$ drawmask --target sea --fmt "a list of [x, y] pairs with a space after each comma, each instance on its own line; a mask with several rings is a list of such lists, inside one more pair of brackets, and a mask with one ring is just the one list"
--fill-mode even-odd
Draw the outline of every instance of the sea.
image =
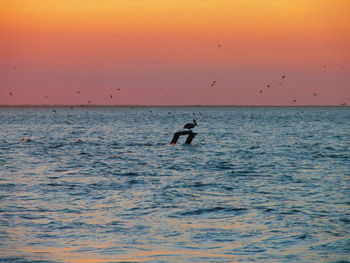
[[[322, 262], [343, 263], [350, 262], [350, 107], [141, 107], [91, 108], [85, 107], [49, 108], [0, 108], [0, 262], [24, 263], [29, 262], [228, 262]], [[187, 134], [181, 137], [176, 145], [169, 145], [173, 135], [194, 118], [199, 126], [192, 130], [197, 134], [191, 144], [185, 144]]]

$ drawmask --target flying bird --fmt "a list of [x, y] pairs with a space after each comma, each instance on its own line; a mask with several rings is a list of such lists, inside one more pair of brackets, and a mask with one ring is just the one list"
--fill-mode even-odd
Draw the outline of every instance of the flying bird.
[[111, 100], [113, 97], [111, 94], [110, 96]]
[[317, 93], [313, 92], [313, 96], [317, 96]]
[[91, 104], [91, 101], [88, 101], [88, 104]]
[[212, 83], [210, 85], [210, 87], [212, 87], [216, 84], [216, 80], [212, 81]]
[[77, 94], [80, 94], [80, 91], [76, 91]]
[[189, 130], [195, 127], [196, 126], [198, 126], [195, 119], [193, 119], [193, 123], [189, 123], [185, 124], [183, 128], [185, 129], [189, 129]]
[[16, 69], [16, 66], [13, 66], [13, 69]]
[[120, 91], [120, 88], [117, 88], [117, 91]]
[[286, 75], [282, 75], [282, 79], [285, 79], [286, 77]]
[[221, 48], [222, 47], [221, 44], [218, 44], [218, 48]]
[[295, 100], [294, 98], [293, 103], [297, 102], [296, 98]]
[[11, 92], [8, 93], [10, 94], [8, 95], [13, 96], [13, 93]]
[[263, 92], [263, 90], [260, 90], [259, 93], [262, 94]]
[[272, 86], [268, 85], [267, 84], [267, 88], [270, 88]]

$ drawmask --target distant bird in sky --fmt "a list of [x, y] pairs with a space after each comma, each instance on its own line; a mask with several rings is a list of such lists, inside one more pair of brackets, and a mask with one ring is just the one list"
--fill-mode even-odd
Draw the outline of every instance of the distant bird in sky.
[[346, 106], [348, 104], [346, 103], [341, 103], [341, 106]]
[[282, 75], [282, 79], [285, 79], [286, 77], [286, 75]]
[[263, 92], [263, 90], [260, 90], [259, 93], [262, 94]]
[[211, 82], [210, 87], [212, 87], [216, 84], [216, 80], [215, 80]]
[[110, 96], [111, 100], [113, 97], [111, 94]]
[[294, 98], [293, 103], [297, 102], [296, 98], [295, 100]]
[[218, 47], [219, 48], [223, 47], [222, 46], [219, 42]]
[[17, 67], [15, 66], [13, 66], [13, 69], [17, 69]]
[[317, 93], [313, 92], [313, 96], [317, 96]]
[[120, 88], [117, 88], [117, 91], [120, 91]]
[[183, 128], [187, 129], [191, 129], [195, 127], [196, 126], [198, 126], [195, 119], [193, 119], [193, 123], [189, 123], [185, 124]]
[[272, 86], [268, 85], [267, 84], [267, 88], [270, 88]]
[[323, 68], [326, 69], [327, 67], [327, 65], [324, 65]]
[[80, 94], [80, 91], [76, 91], [77, 94]]
[[91, 101], [89, 99], [88, 104], [91, 104]]
[[10, 94], [8, 95], [13, 96], [13, 93], [11, 92], [8, 93]]

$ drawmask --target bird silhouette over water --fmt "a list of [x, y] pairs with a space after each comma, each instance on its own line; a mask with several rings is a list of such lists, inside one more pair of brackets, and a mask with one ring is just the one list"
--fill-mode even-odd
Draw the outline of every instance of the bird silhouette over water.
[[211, 82], [210, 87], [212, 87], [216, 84], [216, 80], [215, 80]]
[[190, 130], [196, 126], [198, 126], [195, 119], [193, 119], [193, 123], [189, 123], [185, 124], [183, 128], [185, 129], [189, 129]]

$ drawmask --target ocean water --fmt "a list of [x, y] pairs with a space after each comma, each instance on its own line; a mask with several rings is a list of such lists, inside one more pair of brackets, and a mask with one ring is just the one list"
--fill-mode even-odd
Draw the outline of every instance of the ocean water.
[[[0, 109], [0, 262], [307, 262], [350, 262], [350, 107], [191, 107], [155, 108], [93, 108], [56, 109], [56, 114], [50, 109]], [[185, 137], [175, 146], [169, 145], [174, 132], [195, 118], [199, 126], [194, 129], [198, 134], [191, 145], [184, 145]], [[24, 137], [31, 138], [30, 142], [20, 141]]]

